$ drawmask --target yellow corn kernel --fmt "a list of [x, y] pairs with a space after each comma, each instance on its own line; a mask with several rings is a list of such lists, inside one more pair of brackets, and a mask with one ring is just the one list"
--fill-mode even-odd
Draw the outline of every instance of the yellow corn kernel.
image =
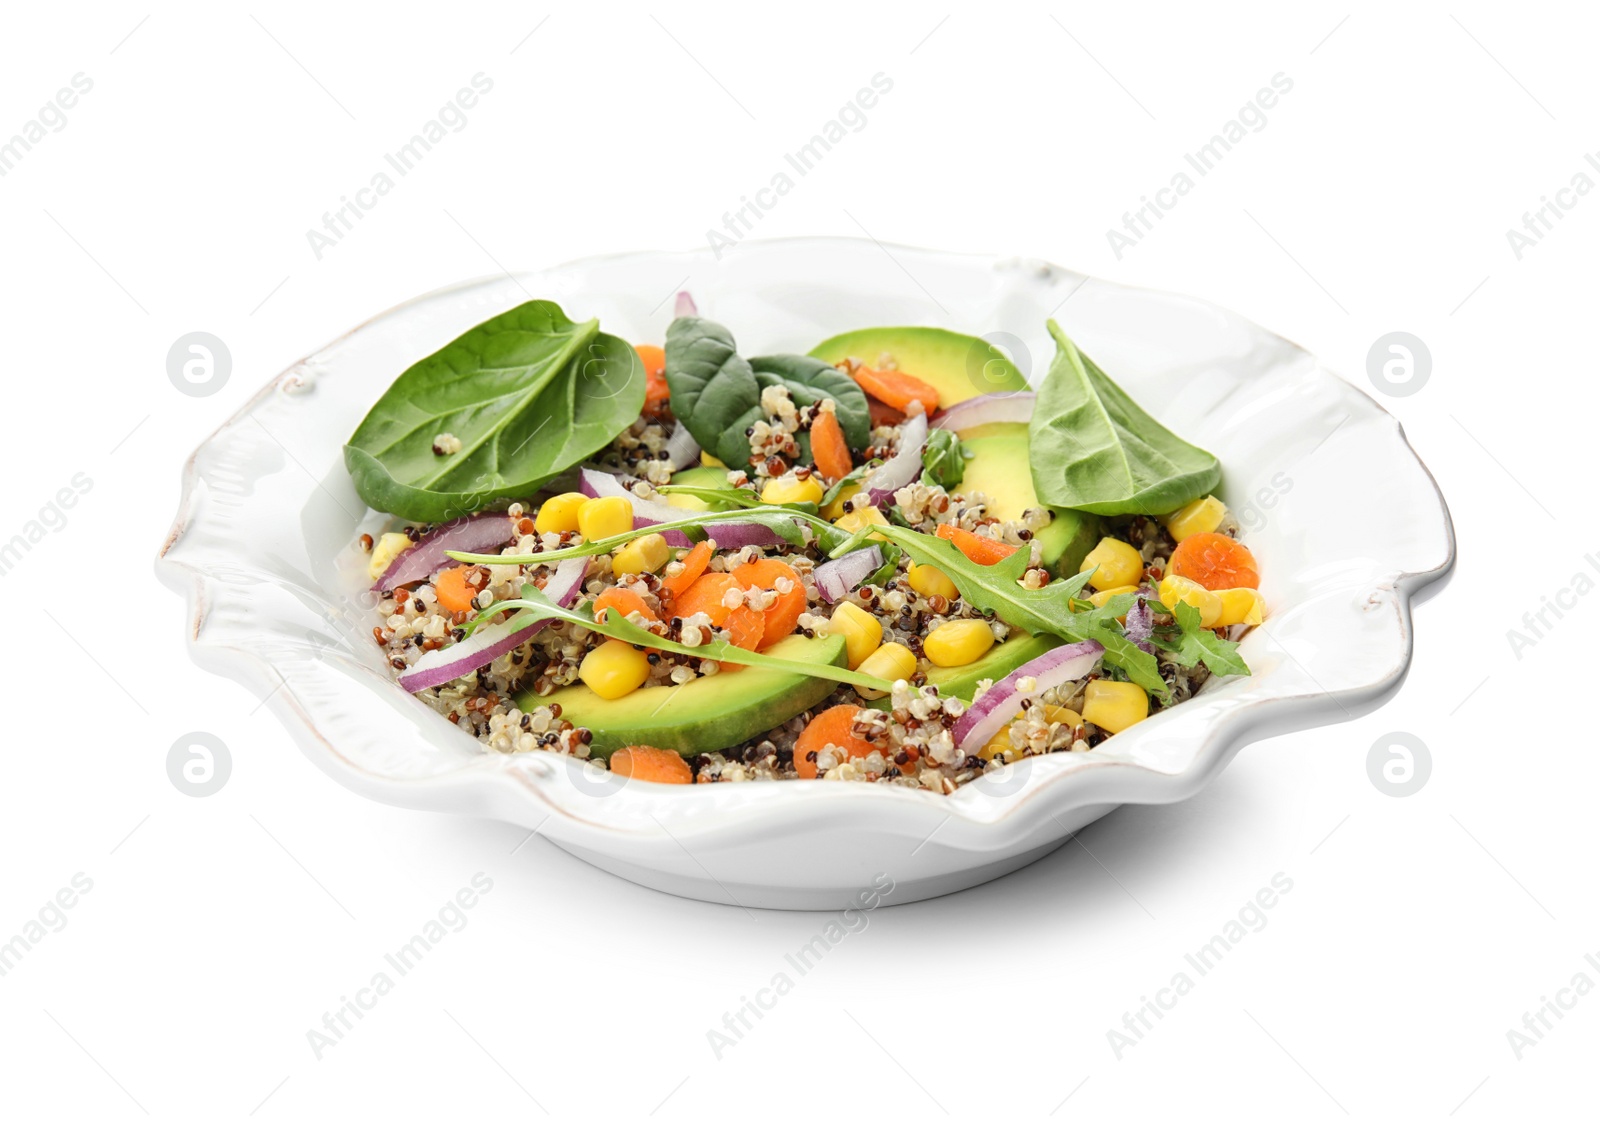
[[1143, 573], [1144, 563], [1138, 550], [1126, 542], [1107, 536], [1084, 558], [1079, 568], [1080, 572], [1094, 568], [1095, 572], [1089, 582], [1094, 587], [1101, 590], [1137, 584]]
[[942, 624], [928, 633], [923, 644], [924, 654], [932, 664], [942, 667], [955, 667], [974, 662], [983, 656], [996, 642], [988, 623], [982, 620], [953, 620]]
[[[890, 525], [889, 521], [876, 506], [867, 506], [856, 509], [834, 521], [836, 527], [853, 533], [869, 525]], [[868, 540], [885, 540], [880, 533], [872, 533]]]
[[[905, 646], [895, 643], [888, 643], [880, 646], [858, 665], [857, 670], [892, 681], [912, 678], [917, 668], [916, 656]], [[882, 697], [886, 692], [860, 687], [857, 692], [864, 698], [873, 699]]]
[[1231, 588], [1214, 592], [1221, 602], [1221, 612], [1214, 626], [1255, 625], [1262, 623], [1266, 614], [1265, 604], [1257, 590], [1246, 588]]
[[952, 581], [937, 567], [930, 565], [912, 564], [908, 571], [908, 580], [913, 590], [924, 597], [940, 596], [953, 601], [959, 597], [959, 591]]
[[612, 555], [612, 570], [615, 575], [654, 573], [665, 566], [670, 557], [670, 550], [663, 535], [651, 533], [637, 537]]
[[703, 466], [709, 466], [722, 468], [726, 466], [720, 459], [706, 451], [702, 450], [699, 463]]
[[1148, 717], [1149, 695], [1140, 687], [1131, 683], [1097, 679], [1089, 683], [1085, 690], [1082, 718], [1112, 733], [1121, 732]]
[[[1007, 762], [1015, 761], [1017, 751], [1010, 737], [1011, 722], [1008, 723], [994, 735], [978, 754], [983, 760], [992, 760], [996, 755], [1004, 754]], [[1069, 709], [1054, 705], [1045, 705], [1043, 709], [1046, 723], [1052, 725], [1058, 725], [1066, 731], [1075, 730], [1084, 720], [1075, 712]], [[1020, 719], [1024, 716], [1024, 711], [1015, 716]]]
[[853, 603], [846, 601], [838, 605], [830, 618], [830, 631], [844, 638], [847, 650], [847, 663], [851, 669], [856, 669], [877, 650], [882, 640], [882, 625], [875, 616]]
[[1053, 705], [1047, 705], [1043, 707], [1045, 715], [1046, 722], [1050, 724], [1058, 724], [1066, 729], [1073, 729], [1082, 724], [1083, 718], [1076, 712], [1064, 707]]
[[1208, 590], [1192, 580], [1169, 574], [1160, 581], [1158, 592], [1161, 602], [1171, 610], [1180, 602], [1190, 604], [1200, 613], [1201, 627], [1211, 627], [1217, 624], [1222, 614], [1222, 603], [1219, 593]]
[[821, 517], [831, 522], [836, 521], [844, 515], [844, 503], [860, 492], [861, 488], [859, 482], [852, 482], [841, 487], [833, 499], [821, 511]]
[[1138, 585], [1125, 585], [1112, 588], [1103, 589], [1090, 594], [1087, 599], [1096, 607], [1103, 607], [1113, 597], [1138, 592]]
[[761, 502], [772, 505], [791, 505], [797, 503], [820, 504], [824, 493], [822, 485], [814, 475], [803, 480], [791, 475], [786, 475], [779, 478], [769, 480], [762, 491]]
[[1175, 541], [1181, 541], [1193, 534], [1214, 532], [1222, 522], [1226, 509], [1225, 505], [1212, 495], [1192, 501], [1166, 517], [1165, 522], [1168, 531]]
[[587, 499], [578, 510], [578, 528], [586, 541], [595, 541], [629, 532], [633, 529], [633, 505], [627, 498], [613, 496]]
[[711, 504], [703, 499], [687, 493], [668, 492], [661, 496], [669, 505], [688, 511], [702, 512], [710, 510]]
[[370, 555], [368, 568], [371, 579], [376, 580], [385, 572], [399, 554], [414, 544], [403, 532], [388, 532], [379, 536]]
[[608, 700], [620, 698], [641, 686], [649, 675], [650, 665], [644, 652], [621, 640], [610, 640], [593, 649], [582, 661], [579, 668], [579, 676], [588, 688], [601, 697]]
[[590, 501], [589, 497], [580, 493], [572, 492], [554, 496], [542, 504], [535, 519], [535, 529], [539, 534], [552, 533], [564, 534], [577, 531], [579, 527], [579, 513], [584, 504]]

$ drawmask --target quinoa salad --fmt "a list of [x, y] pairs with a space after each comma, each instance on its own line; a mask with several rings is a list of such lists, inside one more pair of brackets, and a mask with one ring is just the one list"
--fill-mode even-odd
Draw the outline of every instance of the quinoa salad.
[[1023, 758], [1089, 750], [1194, 695], [1210, 677], [1249, 674], [1236, 641], [1267, 615], [1256, 561], [1222, 499], [1218, 460], [1163, 427], [1050, 322], [1057, 356], [1035, 391], [1001, 351], [980, 338], [934, 327], [880, 327], [841, 333], [804, 354], [742, 355], [730, 331], [681, 295], [661, 346], [624, 342], [542, 300], [525, 303], [474, 328], [402, 373], [349, 440], [345, 462], [364, 501], [391, 520], [359, 541], [378, 603], [371, 637], [401, 686], [498, 756], [546, 752], [595, 761], [620, 775], [670, 785], [816, 778], [949, 792]]

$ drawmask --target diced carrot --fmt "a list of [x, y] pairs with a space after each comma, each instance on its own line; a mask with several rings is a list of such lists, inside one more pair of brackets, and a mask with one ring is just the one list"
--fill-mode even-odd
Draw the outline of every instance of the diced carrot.
[[724, 626], [733, 609], [723, 602], [728, 589], [742, 587], [733, 575], [725, 573], [706, 573], [690, 585], [674, 602], [673, 615], [686, 618], [702, 611], [706, 614], [715, 628]]
[[[762, 614], [745, 605], [730, 611], [723, 626], [730, 634], [729, 644], [751, 651], [761, 651], [764, 622]], [[720, 670], [731, 672], [745, 669], [743, 664], [719, 661]]]
[[810, 427], [811, 448], [816, 468], [824, 477], [835, 481], [844, 477], [854, 468], [848, 445], [841, 427], [833, 412], [823, 412], [818, 415]]
[[1260, 578], [1256, 560], [1250, 550], [1230, 537], [1214, 532], [1193, 534], [1179, 542], [1168, 563], [1167, 573], [1189, 579], [1209, 590], [1236, 588], [1259, 588]]
[[854, 369], [853, 377], [867, 394], [903, 412], [912, 401], [919, 401], [930, 416], [939, 407], [939, 393], [933, 386], [918, 378], [895, 370], [875, 370], [862, 366]]
[[794, 762], [798, 775], [805, 779], [812, 779], [819, 775], [814, 755], [828, 745], [834, 746], [841, 759], [854, 760], [866, 757], [875, 752], [883, 752], [880, 748], [854, 735], [850, 730], [860, 708], [848, 704], [841, 704], [823, 711], [814, 716], [798, 736], [794, 749]]
[[[776, 592], [776, 600], [764, 612], [764, 629], [760, 638], [760, 649], [764, 650], [794, 632], [801, 614], [805, 611], [807, 603], [802, 580], [793, 568], [778, 559], [763, 558], [737, 566], [732, 574], [742, 588], [758, 587]], [[789, 582], [787, 592], [778, 591], [778, 582], [781, 577]]]
[[665, 412], [669, 398], [669, 389], [664, 376], [665, 358], [663, 348], [652, 345], [638, 345], [634, 347], [644, 367], [647, 379], [646, 396], [643, 412], [646, 416], [659, 417]]
[[713, 542], [702, 541], [696, 543], [690, 551], [682, 560], [682, 570], [675, 575], [663, 577], [662, 586], [669, 600], [675, 600], [695, 582], [704, 573], [710, 562], [713, 554]]
[[873, 428], [898, 425], [905, 419], [903, 412], [886, 404], [872, 396], [867, 397], [870, 416], [870, 423]]
[[937, 536], [951, 542], [970, 560], [979, 565], [992, 565], [1007, 559], [1021, 547], [1015, 546], [946, 524], [939, 524], [936, 529]]
[[612, 771], [624, 777], [666, 784], [693, 784], [693, 775], [686, 761], [677, 751], [642, 745], [622, 747], [611, 754], [609, 765]]
[[603, 622], [605, 610], [615, 608], [624, 617], [633, 612], [640, 612], [647, 620], [659, 622], [660, 618], [639, 593], [629, 588], [614, 586], [605, 590], [596, 598], [593, 608], [596, 622]]
[[463, 565], [442, 571], [438, 576], [434, 584], [437, 601], [443, 607], [452, 612], [465, 612], [473, 609], [477, 591], [466, 578], [470, 566]]

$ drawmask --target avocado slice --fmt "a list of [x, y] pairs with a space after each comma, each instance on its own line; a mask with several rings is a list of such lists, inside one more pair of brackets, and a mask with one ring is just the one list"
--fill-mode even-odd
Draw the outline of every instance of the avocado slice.
[[[559, 703], [563, 720], [592, 731], [591, 751], [608, 759], [615, 750], [635, 743], [675, 750], [684, 756], [723, 749], [757, 737], [823, 700], [838, 685], [831, 680], [765, 668], [749, 667], [697, 679], [685, 685], [642, 688], [613, 701], [602, 698], [580, 683], [541, 697], [528, 690], [516, 695], [519, 708], [528, 712]], [[779, 641], [764, 653], [773, 657], [842, 667], [845, 663], [845, 641], [841, 635], [816, 640], [797, 635]]]
[[[1041, 505], [1035, 492], [1029, 459], [1028, 426], [1017, 422], [979, 425], [957, 433], [965, 447], [974, 454], [967, 462], [959, 492], [984, 492], [989, 498], [991, 514], [1003, 520], [1018, 520], [1026, 509]], [[1056, 517], [1050, 524], [1035, 534], [1044, 565], [1062, 575], [1076, 574], [1083, 559], [1102, 537], [1102, 522], [1097, 516], [1079, 511], [1051, 508]]]
[[[698, 465], [674, 472], [670, 480], [670, 484], [715, 489], [727, 489], [729, 485], [725, 468], [712, 466]], [[665, 496], [669, 504], [690, 511], [704, 511], [724, 509], [725, 507], [691, 495], [683, 494], [670, 494]]]
[[868, 328], [841, 334], [828, 339], [811, 350], [811, 355], [835, 365], [852, 356], [870, 368], [878, 367], [881, 354], [892, 354], [899, 369], [932, 385], [939, 391], [941, 409], [982, 394], [1025, 390], [1029, 387], [1022, 373], [996, 346], [980, 338], [939, 328], [909, 326]]
[[956, 667], [931, 667], [927, 672], [927, 682], [937, 687], [942, 695], [953, 695], [969, 702], [976, 693], [977, 683], [985, 678], [996, 682], [1022, 665], [1062, 645], [1062, 641], [1054, 636], [1021, 634], [995, 646], [974, 662]]

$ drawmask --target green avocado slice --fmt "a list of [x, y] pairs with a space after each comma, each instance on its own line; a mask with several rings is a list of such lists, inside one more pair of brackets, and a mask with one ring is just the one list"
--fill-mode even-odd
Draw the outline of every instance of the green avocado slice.
[[[1019, 423], [997, 423], [974, 426], [958, 433], [963, 445], [974, 454], [966, 463], [965, 476], [957, 489], [968, 493], [982, 491], [989, 497], [990, 513], [1003, 520], [1018, 520], [1026, 509], [1041, 505], [1035, 493], [1029, 458], [1028, 425]], [[1044, 565], [1063, 575], [1076, 574], [1083, 559], [1098, 542], [1103, 532], [1099, 517], [1080, 511], [1051, 508], [1056, 517], [1049, 525], [1035, 534]]]
[[1025, 390], [1029, 387], [1023, 375], [999, 349], [984, 339], [944, 329], [912, 326], [870, 328], [849, 332], [827, 339], [812, 350], [810, 355], [835, 365], [852, 356], [870, 368], [879, 367], [882, 354], [893, 355], [899, 370], [924, 380], [939, 391], [941, 409], [982, 394]]
[[[627, 745], [645, 745], [674, 750], [685, 756], [724, 749], [761, 735], [821, 701], [838, 685], [834, 681], [764, 668], [750, 667], [696, 679], [686, 685], [643, 688], [617, 699], [605, 700], [580, 683], [541, 697], [528, 690], [517, 695], [518, 708], [529, 712], [559, 703], [563, 719], [591, 731], [593, 755], [609, 758], [612, 752]], [[805, 662], [845, 666], [845, 642], [842, 635], [813, 640], [795, 634], [774, 644], [765, 654]]]
[[985, 679], [998, 681], [1020, 666], [1062, 645], [1062, 640], [1050, 635], [1030, 635], [1023, 633], [995, 646], [973, 663], [952, 667], [931, 667], [927, 672], [927, 682], [937, 687], [942, 695], [954, 695], [969, 702], [975, 697], [978, 681]]

